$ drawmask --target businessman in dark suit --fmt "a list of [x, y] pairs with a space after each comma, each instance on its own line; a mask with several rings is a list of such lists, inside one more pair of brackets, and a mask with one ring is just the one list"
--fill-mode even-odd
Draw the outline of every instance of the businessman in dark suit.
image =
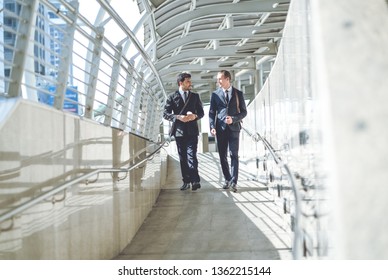
[[190, 188], [194, 191], [201, 187], [198, 169], [197, 151], [199, 130], [197, 120], [201, 119], [204, 115], [203, 106], [199, 94], [189, 91], [192, 88], [191, 75], [187, 73], [180, 73], [177, 78], [177, 82], [179, 89], [168, 97], [165, 105], [163, 117], [167, 120], [175, 122], [171, 135], [175, 137], [178, 152], [180, 160], [180, 164], [183, 183], [181, 190], [185, 190]]
[[[217, 74], [217, 80], [219, 87], [216, 91], [212, 93], [210, 102], [209, 117], [210, 130], [211, 134], [216, 136], [219, 156], [222, 170], [225, 180], [223, 187], [223, 189], [227, 189], [231, 188], [234, 192], [237, 192], [237, 186], [239, 167], [239, 139], [242, 119], [246, 117], [247, 113], [246, 105], [242, 91], [239, 90], [232, 86], [231, 81], [231, 75], [229, 71], [223, 70]], [[227, 157], [227, 152], [229, 146], [231, 162], [231, 168], [229, 168]]]

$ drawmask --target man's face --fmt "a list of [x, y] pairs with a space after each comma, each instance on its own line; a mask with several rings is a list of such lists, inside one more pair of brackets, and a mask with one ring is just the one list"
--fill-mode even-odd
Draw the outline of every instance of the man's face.
[[185, 80], [181, 83], [181, 87], [183, 91], [187, 91], [191, 90], [192, 86], [191, 78], [185, 78]]
[[230, 86], [230, 80], [224, 77], [225, 76], [221, 73], [218, 73], [217, 76], [217, 81], [220, 87], [224, 89], [228, 89]]

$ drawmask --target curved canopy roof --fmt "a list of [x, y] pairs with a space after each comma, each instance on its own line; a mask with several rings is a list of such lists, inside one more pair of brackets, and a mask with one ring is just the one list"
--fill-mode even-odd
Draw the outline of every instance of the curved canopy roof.
[[[166, 92], [171, 92], [177, 89], [176, 77], [179, 72], [191, 72], [194, 87], [193, 91], [200, 93], [204, 103], [208, 103], [210, 94], [216, 87], [216, 75], [219, 70], [224, 69], [231, 71], [232, 75], [239, 80], [239, 87], [252, 85], [252, 78], [262, 62], [276, 56], [279, 43], [289, 7], [290, 0], [279, 2], [275, 0], [137, 0], [138, 6], [141, 13], [145, 11], [150, 15], [148, 20], [144, 22], [144, 45], [153, 44], [153, 60], [163, 82]], [[248, 99], [250, 99], [249, 95], [254, 94], [254, 87], [245, 90]]]

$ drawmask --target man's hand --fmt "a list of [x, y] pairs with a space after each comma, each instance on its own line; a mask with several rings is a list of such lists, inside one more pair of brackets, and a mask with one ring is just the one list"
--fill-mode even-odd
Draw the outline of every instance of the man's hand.
[[188, 121], [192, 121], [195, 120], [197, 116], [191, 112], [189, 111], [188, 111], [186, 116], [188, 120]]
[[178, 114], [177, 119], [182, 122], [187, 122], [188, 121], [186, 116], [184, 115], [179, 115]]
[[196, 115], [194, 114], [190, 114], [186, 115], [178, 115], [177, 118], [179, 120], [182, 122], [187, 122], [192, 121], [196, 119]]
[[197, 117], [197, 115], [192, 113], [193, 112], [188, 111], [187, 114], [188, 115], [179, 115], [178, 114], [177, 119], [183, 122], [187, 122], [194, 121]]
[[214, 128], [213, 127], [210, 131], [211, 135], [214, 136], [216, 135], [216, 129]]
[[228, 125], [233, 123], [233, 120], [231, 116], [227, 116], [225, 120], [226, 124], [228, 124]]

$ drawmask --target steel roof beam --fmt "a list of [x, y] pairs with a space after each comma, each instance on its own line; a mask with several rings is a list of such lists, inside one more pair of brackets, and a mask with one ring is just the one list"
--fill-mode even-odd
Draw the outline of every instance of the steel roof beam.
[[[224, 30], [210, 30], [193, 32], [182, 38], [170, 40], [169, 43], [162, 47], [159, 45], [157, 49], [157, 58], [160, 58], [178, 47], [198, 41], [212, 40], [216, 39], [220, 40], [225, 39], [232, 39], [251, 38], [260, 39], [281, 38], [282, 34], [274, 32], [253, 35], [252, 32], [259, 29], [257, 27], [241, 27], [237, 28]], [[277, 28], [280, 28], [284, 26], [284, 24], [276, 24]], [[262, 29], [267, 29], [272, 27], [266, 27]]]
[[163, 23], [159, 23], [160, 18], [155, 18], [157, 25], [157, 33], [162, 37], [163, 37], [170, 32], [176, 28], [184, 24], [189, 21], [209, 16], [221, 15], [230, 14], [253, 14], [269, 12], [270, 13], [282, 12], [287, 13], [289, 7], [285, 6], [272, 7], [279, 1], [273, 0], [264, 0], [262, 1], [252, 1], [240, 2], [237, 4], [220, 4], [210, 5], [203, 7], [199, 7], [194, 10], [182, 13], [178, 13], [163, 20]]
[[[159, 71], [164, 68], [171, 64], [181, 60], [194, 59], [200, 57], [230, 57], [228, 56], [235, 57], [240, 57], [244, 58], [248, 55], [247, 52], [240, 52], [234, 47], [220, 47], [216, 50], [210, 49], [205, 49], [197, 50], [193, 50], [183, 51], [178, 54], [177, 55], [160, 60], [155, 64], [156, 69]], [[258, 54], [263, 55], [276, 55], [276, 51], [277, 47], [276, 44], [270, 43], [267, 44], [257, 45], [257, 49], [261, 48], [266, 48], [268, 49]], [[252, 55], [256, 54], [251, 52], [251, 56]]]
[[[217, 71], [223, 67], [222, 64], [226, 63], [224, 62], [209, 62], [211, 63], [206, 63], [206, 67], [203, 66], [199, 64], [190, 64], [183, 66], [175, 66], [164, 69], [161, 69], [159, 72], [162, 77], [163, 75], [163, 81], [166, 82], [166, 75], [167, 75], [172, 72], [181, 72], [182, 70], [190, 72], [193, 71], [201, 71], [205, 69], [209, 71]], [[248, 63], [242, 67], [238, 67], [236, 68], [243, 69], [256, 69], [256, 68], [253, 57], [249, 59], [239, 60], [239, 62], [243, 61]]]

